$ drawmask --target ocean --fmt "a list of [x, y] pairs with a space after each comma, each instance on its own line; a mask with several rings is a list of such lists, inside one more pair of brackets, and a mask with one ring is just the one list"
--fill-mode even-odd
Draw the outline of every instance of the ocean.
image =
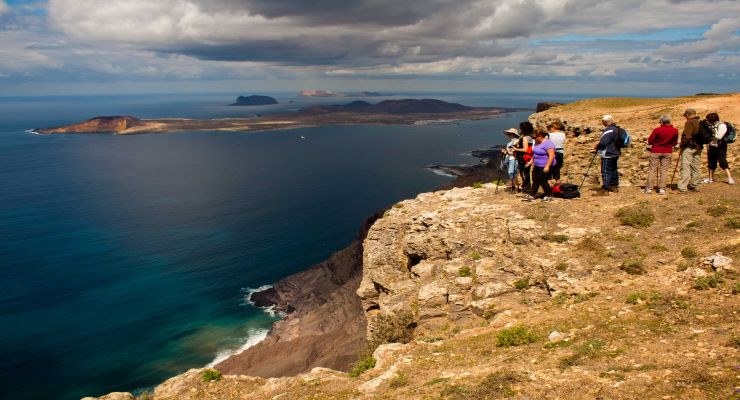
[[[17, 97], [0, 97], [0, 343], [0, 390], [7, 399], [77, 399], [114, 391], [142, 391], [192, 367], [202, 367], [260, 339], [276, 318], [244, 301], [249, 291], [316, 264], [352, 241], [365, 217], [396, 202], [436, 188], [452, 179], [427, 169], [430, 164], [478, 164], [468, 152], [506, 142], [500, 131], [522, 122], [532, 111], [514, 112], [500, 118], [449, 125], [401, 126], [344, 125], [251, 133], [199, 132], [121, 136], [106, 134], [35, 135], [29, 129], [73, 123], [98, 115], [131, 115], [143, 118], [175, 117], [222, 118], [290, 111], [313, 104], [344, 104], [354, 98], [308, 99], [277, 92], [278, 106], [226, 107], [238, 94]], [[495, 94], [411, 94], [393, 98], [436, 98], [474, 106], [534, 107], [538, 101], [571, 101], [579, 96]], [[384, 98], [366, 98], [373, 103]]]

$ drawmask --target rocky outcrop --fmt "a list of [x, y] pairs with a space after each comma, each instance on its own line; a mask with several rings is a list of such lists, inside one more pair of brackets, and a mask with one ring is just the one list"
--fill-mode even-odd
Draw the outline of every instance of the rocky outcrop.
[[99, 116], [87, 120], [81, 123], [69, 125], [61, 127], [38, 129], [36, 131], [43, 134], [54, 133], [95, 133], [110, 132], [117, 133], [122, 132], [130, 128], [140, 125], [142, 121], [137, 118], [130, 116]]
[[268, 96], [254, 95], [249, 96], [238, 96], [235, 102], [229, 105], [232, 106], [246, 106], [267, 105], [278, 104], [278, 102], [275, 98]]
[[553, 102], [538, 102], [536, 108], [536, 112], [540, 112], [545, 111], [551, 108], [563, 105], [563, 103]]

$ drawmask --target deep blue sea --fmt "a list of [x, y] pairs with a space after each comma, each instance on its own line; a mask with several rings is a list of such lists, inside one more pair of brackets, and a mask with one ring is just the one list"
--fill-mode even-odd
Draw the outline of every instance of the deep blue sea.
[[[426, 169], [429, 164], [478, 163], [467, 152], [505, 142], [501, 131], [526, 119], [531, 111], [513, 113], [497, 119], [449, 125], [407, 126], [332, 126], [257, 133], [192, 132], [123, 136], [104, 134], [38, 136], [25, 130], [71, 123], [99, 115], [134, 115], [142, 118], [171, 117], [219, 118], [290, 111], [315, 103], [341, 104], [355, 99], [305, 99], [278, 93], [279, 106], [226, 107], [238, 94], [45, 97], [0, 97], [0, 344], [0, 394], [7, 399], [73, 399], [115, 391], [141, 391], [191, 367], [201, 367], [238, 348], [270, 327], [273, 317], [243, 301], [247, 290], [265, 285], [320, 262], [352, 241], [365, 217], [400, 200], [437, 187], [450, 179]], [[537, 101], [569, 101], [578, 96], [528, 95], [404, 94], [395, 98], [434, 98], [481, 106], [534, 107]]]

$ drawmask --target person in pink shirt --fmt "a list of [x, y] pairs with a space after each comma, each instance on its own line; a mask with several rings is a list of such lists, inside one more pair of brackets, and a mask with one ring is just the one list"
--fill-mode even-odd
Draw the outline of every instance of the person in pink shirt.
[[658, 186], [657, 193], [661, 195], [666, 195], [666, 181], [672, 158], [672, 154], [673, 148], [678, 144], [678, 130], [671, 125], [671, 117], [663, 114], [660, 118], [660, 126], [654, 129], [647, 140], [650, 149], [649, 168], [646, 185], [643, 192], [648, 194], [652, 193], [654, 178], [657, 175]]

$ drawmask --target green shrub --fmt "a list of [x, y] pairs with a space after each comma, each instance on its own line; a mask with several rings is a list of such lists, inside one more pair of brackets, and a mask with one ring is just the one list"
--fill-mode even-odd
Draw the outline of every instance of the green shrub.
[[376, 360], [373, 358], [372, 354], [365, 354], [356, 362], [352, 366], [349, 373], [350, 377], [357, 377], [366, 371], [373, 368], [376, 364]]
[[567, 270], [568, 266], [567, 262], [561, 261], [555, 265], [555, 269], [559, 271], [563, 271]]
[[736, 217], [731, 217], [726, 220], [725, 225], [727, 227], [733, 229], [740, 229], [740, 218]]
[[475, 385], [451, 385], [444, 388], [440, 393], [441, 398], [449, 400], [478, 400], [497, 399], [514, 396], [516, 393], [511, 386], [513, 383], [522, 382], [523, 378], [517, 373], [507, 371], [505, 372], [498, 372], [490, 374], [479, 383]]
[[634, 293], [630, 293], [626, 299], [626, 303], [631, 304], [633, 305], [638, 304], [639, 301], [644, 301], [646, 298], [645, 294], [641, 292], [638, 292]]
[[579, 293], [575, 296], [574, 300], [574, 304], [581, 303], [598, 296], [598, 292], [589, 292], [585, 293]]
[[390, 388], [397, 388], [401, 387], [406, 386], [408, 385], [409, 381], [408, 377], [404, 374], [400, 372], [399, 372], [389, 379], [388, 382]]
[[637, 228], [642, 228], [650, 226], [655, 221], [655, 217], [653, 213], [649, 208], [648, 203], [641, 202], [636, 205], [621, 208], [618, 210], [616, 215], [623, 225], [631, 226]]
[[483, 186], [481, 182], [477, 182], [473, 183], [472, 187], [478, 189], [478, 188], [482, 188]]
[[698, 256], [697, 250], [691, 247], [686, 247], [681, 250], [681, 254], [684, 258], [689, 259], [690, 259], [694, 258]]
[[638, 260], [627, 260], [620, 265], [619, 269], [631, 275], [643, 275], [646, 271], [642, 263], [642, 261]]
[[531, 287], [530, 281], [530, 277], [525, 277], [514, 281], [513, 285], [517, 290], [521, 290], [522, 291], [527, 289]]
[[475, 261], [476, 260], [480, 260], [482, 257], [480, 253], [476, 252], [472, 252], [470, 255], [470, 258]]
[[569, 236], [562, 234], [546, 234], [542, 236], [541, 237], [541, 238], [547, 241], [559, 243], [563, 243], [569, 240]]
[[722, 205], [716, 205], [709, 207], [706, 211], [708, 215], [715, 217], [719, 217], [726, 214], [729, 210], [728, 206]]
[[552, 302], [557, 305], [560, 305], [564, 304], [567, 300], [568, 296], [568, 294], [563, 292], [561, 292], [552, 298]]
[[668, 251], [668, 248], [664, 245], [659, 243], [657, 244], [651, 245], [650, 248], [658, 252], [663, 252]]
[[471, 268], [468, 266], [462, 266], [464, 267], [460, 267], [458, 271], [458, 275], [461, 277], [467, 277], [471, 276]]
[[201, 377], [203, 381], [208, 382], [214, 381], [218, 381], [222, 379], [222, 376], [221, 372], [211, 368], [205, 370], [201, 373]]
[[732, 294], [740, 294], [740, 282], [735, 282], [735, 283], [732, 289]]
[[514, 326], [498, 333], [496, 337], [496, 347], [506, 347], [523, 345], [537, 341], [537, 337], [527, 326]]
[[369, 352], [372, 353], [379, 345], [387, 343], [407, 343], [411, 341], [413, 335], [413, 331], [416, 325], [414, 316], [409, 312], [405, 311], [401, 311], [395, 314], [380, 314], [376, 316], [373, 325], [373, 329], [370, 336], [369, 345]]
[[722, 274], [715, 273], [715, 274], [708, 276], [701, 277], [697, 278], [694, 284], [693, 288], [697, 290], [707, 290], [711, 288], [716, 288], [725, 281], [721, 275]]

